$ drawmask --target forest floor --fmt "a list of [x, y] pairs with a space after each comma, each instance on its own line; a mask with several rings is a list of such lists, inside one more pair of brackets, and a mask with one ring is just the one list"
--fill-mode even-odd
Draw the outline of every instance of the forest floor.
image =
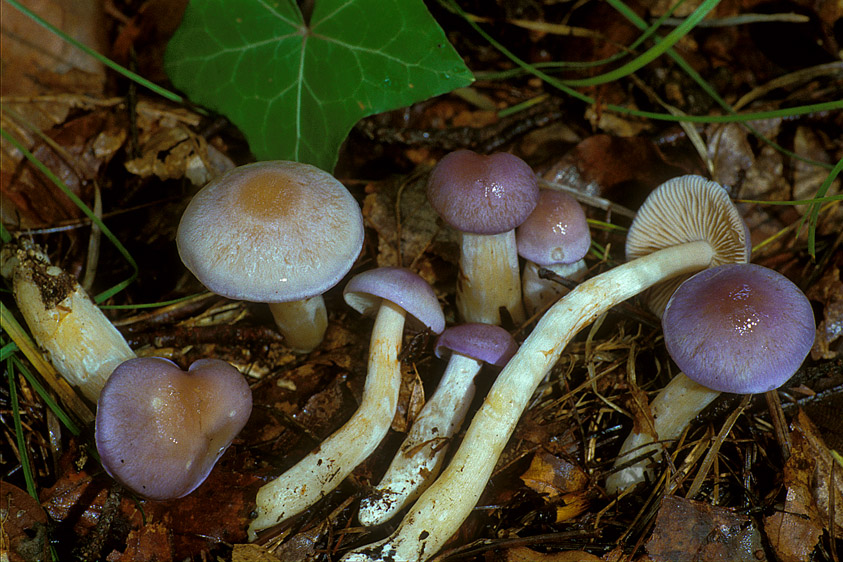
[[[473, 30], [466, 20], [431, 1], [429, 8], [478, 80], [467, 88], [360, 121], [343, 146], [334, 174], [359, 201], [366, 224], [366, 243], [349, 276], [379, 266], [409, 266], [433, 286], [449, 324], [456, 323], [457, 236], [432, 211], [425, 198], [426, 176], [443, 155], [460, 148], [517, 154], [548, 184], [575, 192], [591, 220], [592, 249], [585, 258], [590, 278], [624, 262], [625, 232], [636, 209], [651, 190], [670, 177], [701, 174], [725, 186], [750, 229], [753, 262], [774, 269], [792, 280], [809, 298], [818, 323], [815, 347], [792, 379], [777, 392], [746, 398], [724, 394], [698, 416], [677, 442], [666, 443], [670, 461], [659, 465], [652, 480], [617, 496], [604, 489], [622, 441], [631, 428], [647, 422], [648, 403], [678, 370], [665, 351], [659, 319], [637, 298], [613, 309], [575, 337], [540, 386], [510, 440], [476, 509], [434, 559], [438, 560], [531, 561], [835, 561], [843, 559], [843, 438], [843, 210], [839, 178], [828, 186], [811, 232], [811, 204], [770, 204], [814, 199], [843, 153], [843, 110], [798, 113], [744, 122], [677, 123], [606, 111], [607, 104], [651, 111], [715, 116], [725, 113], [671, 57], [663, 56], [618, 80], [577, 89], [596, 101], [589, 105], [523, 71]], [[165, 356], [183, 367], [205, 356], [228, 360], [247, 376], [255, 400], [251, 419], [202, 486], [184, 498], [159, 503], [135, 497], [114, 483], [96, 460], [91, 427], [72, 433], [32, 384], [42, 373], [3, 333], [4, 384], [0, 392], [3, 523], [0, 544], [11, 559], [134, 561], [235, 560], [329, 561], [391, 533], [398, 521], [366, 529], [355, 518], [360, 499], [378, 480], [444, 368], [429, 333], [407, 334], [402, 355], [403, 384], [397, 412], [384, 442], [333, 494], [247, 545], [247, 531], [259, 487], [294, 464], [352, 415], [362, 394], [372, 322], [343, 303], [341, 282], [325, 295], [330, 322], [324, 343], [306, 356], [288, 350], [264, 305], [230, 300], [209, 293], [181, 264], [174, 240], [181, 212], [202, 184], [222, 170], [254, 160], [243, 136], [226, 119], [167, 101], [92, 62], [3, 2], [2, 127], [96, 212], [137, 263], [137, 278], [100, 304], [138, 356]], [[818, 0], [723, 0], [706, 21], [677, 43], [674, 49], [734, 110], [758, 112], [843, 100], [843, 4]], [[32, 239], [95, 296], [133, 276], [132, 266], [65, 195], [3, 135], [0, 171], [3, 228], [11, 236]], [[601, 61], [638, 38], [640, 31], [605, 1], [459, 2], [488, 33], [529, 64]], [[168, 85], [161, 58], [186, 2], [44, 2], [45, 17], [107, 56], [159, 84]], [[670, 1], [643, 0], [629, 4], [648, 23], [664, 14]], [[592, 77], [613, 67], [547, 69], [558, 79]], [[520, 343], [529, 335], [539, 317], [503, 325]], [[734, 18], [755, 13], [801, 16], [748, 23]], [[18, 310], [8, 283], [0, 298], [13, 316]], [[469, 418], [492, 383], [481, 378]], [[79, 422], [86, 416], [59, 402], [66, 418]], [[684, 17], [701, 3], [687, 0], [673, 16]]]

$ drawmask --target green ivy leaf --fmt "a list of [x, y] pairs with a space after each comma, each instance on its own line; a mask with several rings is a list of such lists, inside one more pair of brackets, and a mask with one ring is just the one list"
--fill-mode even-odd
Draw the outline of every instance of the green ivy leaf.
[[308, 25], [294, 0], [191, 0], [181, 25], [167, 47], [164, 67], [175, 86], [185, 92], [192, 101], [226, 115], [247, 137], [253, 153], [259, 160], [278, 159], [301, 161], [331, 171], [342, 143], [354, 124], [363, 117], [397, 108], [470, 84], [473, 77], [421, 0], [317, 0]]

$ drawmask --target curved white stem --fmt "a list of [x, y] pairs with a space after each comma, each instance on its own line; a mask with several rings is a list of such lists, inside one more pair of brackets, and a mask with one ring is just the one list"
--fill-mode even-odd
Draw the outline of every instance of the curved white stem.
[[374, 451], [389, 429], [396, 410], [401, 378], [398, 356], [401, 347], [405, 313], [404, 309], [384, 299], [378, 311], [371, 338], [367, 377], [360, 406], [349, 420], [303, 459], [279, 477], [259, 489], [256, 499], [258, 516], [249, 527], [249, 540], [254, 540], [258, 531], [277, 524], [305, 510], [339, 485], [348, 474]]
[[531, 316], [557, 300], [569, 292], [568, 288], [552, 279], [541, 278], [538, 271], [542, 267], [572, 281], [580, 281], [588, 270], [584, 260], [580, 260], [570, 264], [559, 264], [542, 266], [530, 261], [526, 262], [522, 276], [522, 287], [524, 306], [527, 314]]
[[[653, 418], [653, 435], [646, 427], [640, 432], [633, 430], [623, 444], [614, 465], [618, 466], [632, 459], [646, 454], [650, 456], [655, 455], [663, 449], [664, 444], [657, 444], [653, 441], [667, 442], [677, 439], [692, 420], [720, 394], [691, 380], [683, 373], [678, 373], [659, 393], [650, 405]], [[653, 474], [653, 463], [658, 462], [658, 458], [646, 458], [609, 476], [606, 482], [606, 489], [611, 495], [643, 481]]]
[[520, 272], [514, 230], [492, 235], [479, 235], [462, 232], [461, 239], [460, 271], [456, 294], [456, 305], [461, 316], [465, 322], [476, 322], [497, 325], [501, 325], [500, 308], [505, 307], [517, 325], [524, 321], [524, 312], [521, 297]]
[[383, 523], [417, 497], [431, 484], [441, 468], [448, 442], [460, 427], [475, 393], [474, 377], [481, 369], [483, 362], [458, 353], [453, 353], [436, 390], [413, 423], [412, 427], [386, 472], [371, 496], [362, 500], [358, 516], [361, 523], [368, 526]]
[[556, 362], [569, 341], [579, 331], [611, 307], [655, 284], [673, 276], [702, 269], [711, 262], [713, 251], [709, 243], [700, 241], [680, 245], [658, 251], [615, 268], [583, 283], [551, 307], [500, 374], [484, 402], [474, 417], [460, 447], [442, 474], [419, 499], [393, 534], [385, 540], [348, 553], [343, 559], [348, 562], [371, 562], [388, 559], [407, 561], [425, 560], [436, 553], [467, 517], [480, 497], [497, 461], [535, 389]]
[[304, 300], [275, 303], [270, 303], [269, 307], [280, 333], [284, 336], [286, 344], [296, 352], [307, 353], [313, 350], [322, 342], [327, 326], [327, 313], [322, 294]]

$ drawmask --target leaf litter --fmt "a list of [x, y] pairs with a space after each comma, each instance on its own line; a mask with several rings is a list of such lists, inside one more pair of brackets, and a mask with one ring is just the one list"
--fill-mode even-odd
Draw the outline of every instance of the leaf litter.
[[[841, 344], [840, 205], [831, 201], [820, 213], [817, 264], [805, 254], [804, 206], [786, 207], [741, 202], [757, 250], [754, 260], [784, 272], [808, 292], [820, 323], [813, 357], [779, 395], [786, 415], [784, 428], [761, 398], [752, 400], [723, 439], [695, 496], [686, 498], [712, 440], [737, 402], [726, 395], [704, 411], [676, 443], [669, 444], [670, 461], [645, 485], [614, 498], [601, 488], [624, 434], [641, 419], [648, 400], [676, 372], [662, 346], [657, 322], [636, 302], [608, 313], [599, 325], [574, 340], [534, 397], [475, 512], [435, 559], [440, 560], [765, 560], [835, 560], [843, 534], [843, 467], [836, 452], [843, 449]], [[148, 312], [112, 310], [108, 313], [141, 354], [163, 354], [183, 365], [205, 355], [229, 360], [250, 377], [257, 405], [253, 419], [197, 493], [168, 503], [139, 500], [117, 489], [96, 463], [87, 436], [71, 437], [22, 375], [15, 378], [23, 398], [20, 413], [41, 503], [50, 521], [49, 532], [60, 555], [111, 560], [337, 560], [346, 548], [382, 537], [386, 530], [358, 528], [354, 515], [358, 497], [377, 481], [444, 364], [432, 356], [431, 338], [416, 338], [404, 365], [401, 408], [384, 443], [335, 493], [256, 544], [244, 544], [256, 489], [314, 447], [353, 412], [363, 389], [370, 323], [346, 311], [338, 289], [327, 295], [331, 324], [324, 346], [305, 358], [291, 354], [267, 328], [271, 321], [260, 307], [207, 297], [198, 305], [189, 300]], [[489, 113], [543, 94], [543, 84], [516, 78], [509, 82], [481, 81], [470, 87], [484, 100], [482, 108], [466, 101], [479, 97], [448, 95], [360, 122], [341, 153], [337, 174], [357, 196], [367, 220], [367, 244], [354, 272], [379, 265], [411, 266], [433, 285], [453, 322], [453, 291], [458, 268], [455, 235], [438, 221], [424, 200], [425, 173], [445, 152], [459, 146], [489, 146], [522, 154], [546, 180], [632, 210], [656, 183], [680, 173], [708, 173], [679, 127], [606, 114], [598, 107], [539, 105], [519, 123]], [[182, 269], [171, 243], [180, 211], [197, 185], [250, 156], [241, 136], [228, 124], [144, 95], [135, 104], [88, 76], [75, 72], [12, 94], [4, 88], [2, 123], [92, 206], [95, 181], [103, 191], [105, 217], [134, 252], [142, 267], [138, 282], [106, 304], [154, 303], [203, 291]], [[742, 201], [810, 199], [827, 173], [760, 142], [737, 124], [699, 127], [714, 174]], [[44, 244], [60, 267], [78, 275], [85, 260], [89, 222], [4, 141], [2, 175], [3, 224]], [[747, 86], [773, 79], [781, 55], [741, 26], [706, 32], [704, 40], [681, 45], [696, 65], [715, 79], [719, 92], [744, 93]], [[754, 122], [754, 127], [802, 157], [830, 164], [843, 156], [839, 113]], [[606, 42], [514, 30], [506, 20], [516, 14], [495, 13], [490, 26], [539, 61], [559, 52], [593, 61], [616, 53]], [[629, 217], [608, 207], [586, 204], [590, 219], [621, 227], [617, 230], [592, 229], [597, 247], [587, 258], [591, 276], [622, 261], [623, 233]], [[446, 13], [435, 12], [473, 70], [507, 70], [509, 65]], [[748, 104], [753, 109], [841, 94], [841, 84], [820, 76], [767, 92]], [[689, 113], [699, 113], [700, 97], [676, 68], [643, 69], [647, 83]], [[625, 44], [637, 37], [628, 24], [592, 5], [564, 14], [573, 25], [604, 21], [604, 36]], [[4, 460], [12, 460], [3, 482], [3, 509], [24, 498], [6, 488], [23, 482], [8, 405], [3, 407]], [[96, 291], [121, 278], [126, 266], [108, 247], [99, 258]], [[514, 4], [519, 18], [555, 18], [567, 6]], [[600, 101], [640, 106], [627, 89], [614, 82], [596, 93]], [[818, 9], [820, 30], [838, 26], [841, 15], [825, 4]], [[4, 545], [31, 535], [15, 529], [6, 510], [3, 521]], [[736, 15], [743, 7], [724, 0], [716, 16]], [[152, 8], [124, 19], [142, 28]], [[529, 323], [509, 327], [520, 340], [530, 331]], [[664, 13], [662, 2], [649, 6], [652, 17]], [[813, 50], [804, 66], [825, 61]], [[717, 70], [735, 68], [730, 82]], [[489, 385], [481, 382], [475, 407]], [[23, 509], [40, 522], [38, 508]], [[811, 2], [791, 2], [794, 10]]]

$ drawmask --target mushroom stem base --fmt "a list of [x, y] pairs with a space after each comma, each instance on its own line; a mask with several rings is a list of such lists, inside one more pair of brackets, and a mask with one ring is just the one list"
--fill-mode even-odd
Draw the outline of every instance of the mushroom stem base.
[[645, 428], [640, 432], [633, 430], [623, 444], [614, 465], [619, 466], [635, 458], [647, 455], [647, 457], [610, 475], [606, 482], [606, 489], [611, 495], [644, 481], [653, 475], [653, 464], [658, 460], [650, 457], [659, 453], [667, 443], [678, 438], [693, 419], [721, 393], [710, 389], [691, 380], [683, 373], [678, 373], [658, 394], [650, 405], [653, 421], [652, 428]]
[[367, 377], [360, 406], [348, 421], [302, 460], [279, 477], [259, 489], [256, 499], [258, 516], [249, 526], [249, 538], [254, 541], [257, 532], [279, 523], [307, 509], [335, 488], [364, 460], [374, 451], [389, 429], [397, 406], [401, 377], [398, 355], [401, 348], [405, 313], [402, 308], [384, 299], [377, 314], [371, 338]]
[[307, 354], [321, 344], [327, 327], [327, 312], [322, 295], [318, 295], [304, 300], [268, 304], [280, 332], [284, 336], [286, 344], [295, 351]]

